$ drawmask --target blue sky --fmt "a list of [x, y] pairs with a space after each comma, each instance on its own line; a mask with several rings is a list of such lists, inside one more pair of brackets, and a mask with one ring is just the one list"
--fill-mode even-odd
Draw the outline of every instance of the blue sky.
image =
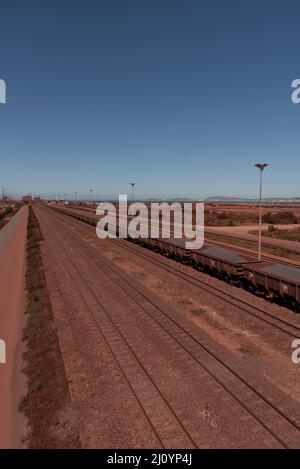
[[136, 195], [142, 197], [159, 197], [174, 196], [201, 197], [219, 195], [252, 197], [256, 195], [258, 178], [254, 165], [258, 160], [271, 163], [265, 174], [265, 196], [299, 196], [300, 105], [291, 103], [291, 81], [300, 77], [299, 45], [300, 41], [300, 2], [296, 0], [224, 1], [194, 0], [69, 0], [35, 1], [1, 0], [0, 57], [0, 77], [7, 83], [7, 103], [0, 106], [0, 182], [13, 193], [72, 194], [75, 190], [84, 197], [91, 186], [96, 197], [109, 197], [128, 192], [128, 182], [136, 181]]

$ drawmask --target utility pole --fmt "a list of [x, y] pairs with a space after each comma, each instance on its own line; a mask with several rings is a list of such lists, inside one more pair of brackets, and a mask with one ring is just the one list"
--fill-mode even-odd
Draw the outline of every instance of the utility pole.
[[262, 205], [263, 185], [263, 173], [264, 169], [269, 165], [266, 163], [260, 164], [262, 163], [258, 163], [254, 165], [260, 170], [260, 179], [259, 200], [259, 237], [258, 256], [258, 260], [260, 263], [261, 259], [261, 254], [262, 234]]
[[90, 191], [90, 205], [92, 205], [92, 189], [88, 190]]
[[131, 203], [134, 203], [134, 186], [137, 184], [135, 183], [130, 183], [131, 187]]

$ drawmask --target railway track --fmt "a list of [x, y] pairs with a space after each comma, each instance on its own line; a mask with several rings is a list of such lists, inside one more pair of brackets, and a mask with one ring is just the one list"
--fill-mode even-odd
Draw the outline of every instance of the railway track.
[[[208, 282], [195, 278], [192, 274], [185, 272], [181, 269], [174, 266], [170, 266], [169, 263], [164, 260], [163, 256], [159, 255], [154, 259], [152, 250], [148, 255], [147, 250], [130, 242], [122, 240], [110, 239], [109, 241], [130, 252], [142, 259], [144, 259], [151, 263], [197, 287], [223, 300], [232, 305], [236, 306], [242, 311], [270, 325], [274, 328], [283, 332], [294, 338], [300, 338], [300, 326], [278, 317], [273, 314], [268, 312], [261, 308], [253, 305], [246, 301], [233, 295], [233, 294], [226, 292], [222, 289], [215, 286], [211, 286]], [[76, 220], [89, 231], [90, 229], [86, 223], [75, 218], [69, 217], [73, 220]]]
[[[174, 419], [182, 430], [186, 438], [180, 442], [182, 447], [197, 448], [197, 445], [161, 392], [141, 361], [125, 337], [112, 318], [112, 316], [95, 294], [80, 270], [76, 266], [71, 256], [64, 251], [63, 258], [60, 250], [56, 247], [61, 245], [62, 238], [57, 236], [50, 224], [42, 220], [46, 225], [53, 240], [51, 247], [56, 254], [57, 258], [60, 259], [65, 271], [77, 288], [78, 292], [97, 328], [103, 338], [115, 361], [119, 369], [130, 389], [155, 437], [161, 448], [166, 448], [162, 437], [155, 426], [163, 426], [163, 422], [157, 422], [157, 418], [152, 418], [144, 399], [139, 396], [139, 389], [143, 386], [148, 389], [150, 396], [157, 401], [157, 393], [161, 400], [157, 405], [162, 407], [161, 409], [162, 415], [166, 412], [162, 405], [166, 406]], [[176, 442], [177, 429], [172, 420], [168, 425]], [[103, 311], [106, 321], [100, 321], [99, 314], [99, 308]], [[117, 340], [119, 350], [113, 345]], [[149, 389], [149, 385], [148, 380], [154, 389]], [[139, 379], [143, 381], [142, 385], [138, 383]], [[127, 356], [124, 360], [124, 358], [127, 351]], [[152, 422], [156, 420], [156, 425]], [[130, 358], [127, 357], [129, 352]]]
[[[215, 245], [223, 247], [240, 253], [246, 255], [250, 255], [257, 256], [256, 250], [238, 247], [233, 244], [210, 239], [211, 238], [206, 238], [205, 243], [206, 246], [211, 246]], [[300, 263], [280, 256], [276, 256], [263, 254], [261, 259], [268, 262], [275, 262], [283, 265], [287, 265], [293, 267], [299, 267]], [[84, 216], [91, 215], [91, 218], [98, 220], [94, 210], [89, 209], [84, 209], [77, 207], [72, 207], [68, 210], [72, 213], [80, 213]], [[268, 244], [267, 240], [263, 240], [262, 245], [269, 246], [273, 246]], [[254, 243], [252, 240], [247, 242]], [[242, 237], [240, 240], [245, 241]], [[230, 233], [227, 237], [230, 238]], [[231, 238], [234, 239], [240, 239], [238, 238]], [[216, 232], [217, 237], [219, 235]], [[220, 235], [224, 237], [226, 235]]]
[[133, 249], [126, 245], [121, 241], [111, 239], [110, 241], [124, 249], [128, 250], [139, 257], [144, 259], [155, 265], [184, 280], [227, 302], [232, 305], [237, 306], [242, 311], [261, 320], [262, 321], [271, 325], [275, 328], [295, 338], [299, 338], [300, 334], [300, 327], [281, 318], [279, 318], [257, 306], [254, 306], [242, 299], [238, 298], [231, 294], [215, 286], [212, 287], [209, 283], [199, 279], [197, 279], [192, 275], [177, 268], [169, 265], [161, 259], [153, 259], [153, 257], [137, 251], [137, 249]]
[[[129, 297], [139, 308], [141, 314], [151, 320], [158, 327], [191, 359], [224, 391], [262, 428], [277, 442], [280, 447], [298, 447], [300, 443], [300, 429], [298, 423], [282, 411], [241, 376], [219, 356], [196, 336], [193, 331], [189, 331], [189, 325], [180, 323], [176, 318], [173, 310], [139, 284], [130, 279], [113, 266], [90, 246], [72, 232], [71, 237], [69, 229], [69, 244], [71, 242], [74, 253], [79, 251], [85, 254], [85, 262], [109, 278], [116, 288], [123, 291], [124, 299]], [[72, 265], [74, 281], [79, 278], [81, 283], [97, 298], [96, 293], [83, 276], [79, 268], [68, 254], [68, 262]], [[60, 234], [60, 243], [64, 238], [65, 234]], [[52, 235], [57, 238], [57, 234], [52, 231]], [[115, 321], [114, 326], [120, 331]], [[52, 217], [59, 217], [57, 213]]]

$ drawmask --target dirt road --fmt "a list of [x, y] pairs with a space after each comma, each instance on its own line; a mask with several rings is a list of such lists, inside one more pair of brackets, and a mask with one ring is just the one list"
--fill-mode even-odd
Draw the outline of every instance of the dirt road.
[[0, 339], [4, 340], [6, 345], [6, 363], [0, 363], [0, 448], [9, 448], [19, 446], [24, 428], [24, 420], [17, 412], [18, 403], [22, 393], [24, 384], [21, 372], [21, 350], [20, 339], [23, 321], [24, 281], [24, 270], [26, 231], [28, 207], [23, 207], [15, 216], [0, 232]]

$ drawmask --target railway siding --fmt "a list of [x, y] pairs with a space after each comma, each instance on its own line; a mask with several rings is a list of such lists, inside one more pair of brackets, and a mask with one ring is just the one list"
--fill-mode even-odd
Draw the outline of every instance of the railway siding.
[[[78, 292], [89, 306], [89, 313], [103, 325], [109, 321], [123, 336], [139, 362], [143, 365], [154, 384], [158, 388], [165, 403], [181, 427], [197, 446], [221, 445], [227, 446], [220, 436], [220, 428], [226, 427], [225, 435], [231, 435], [231, 441], [236, 441], [234, 435], [234, 426], [227, 425], [242, 412], [241, 418], [249, 429], [249, 434], [253, 436], [253, 445], [257, 437], [262, 444], [289, 447], [297, 447], [299, 443], [299, 430], [295, 421], [249, 384], [249, 375], [243, 378], [243, 371], [231, 369], [232, 357], [222, 351], [221, 359], [218, 344], [213, 342], [200, 331], [192, 328], [190, 322], [178, 317], [175, 311], [127, 275], [122, 273], [100, 255], [95, 252], [88, 243], [63, 223], [59, 223], [61, 216], [52, 212], [45, 223], [55, 223], [56, 229], [51, 234], [54, 249], [58, 249], [61, 260]], [[204, 376], [206, 383], [214, 382], [211, 389], [218, 389], [222, 396], [217, 402], [213, 390], [208, 393], [214, 397], [214, 404], [208, 407], [218, 409], [217, 413], [216, 428], [210, 428], [210, 441], [206, 441], [199, 433], [199, 423], [195, 417], [198, 395], [206, 395], [204, 390], [200, 391]], [[187, 387], [170, 376], [170, 364], [165, 369], [164, 358], [170, 361], [170, 351], [173, 360], [177, 357], [171, 368], [178, 373], [180, 368], [180, 362], [185, 363], [181, 375], [193, 376], [193, 387]], [[222, 414], [232, 400], [230, 407], [236, 409], [233, 416], [222, 419]], [[156, 344], [157, 350], [155, 354], [151, 348], [147, 351], [148, 344]], [[114, 343], [108, 328], [105, 333], [111, 343]], [[158, 372], [160, 359], [161, 361], [163, 380]], [[163, 434], [160, 426], [154, 425], [158, 434]], [[164, 435], [162, 441], [168, 446], [168, 438]], [[125, 365], [121, 366], [127, 377], [129, 372], [125, 372]], [[116, 351], [123, 349], [116, 344]], [[194, 405], [185, 407], [185, 402]], [[63, 242], [68, 238], [68, 246]], [[224, 411], [219, 409], [219, 402]]]

